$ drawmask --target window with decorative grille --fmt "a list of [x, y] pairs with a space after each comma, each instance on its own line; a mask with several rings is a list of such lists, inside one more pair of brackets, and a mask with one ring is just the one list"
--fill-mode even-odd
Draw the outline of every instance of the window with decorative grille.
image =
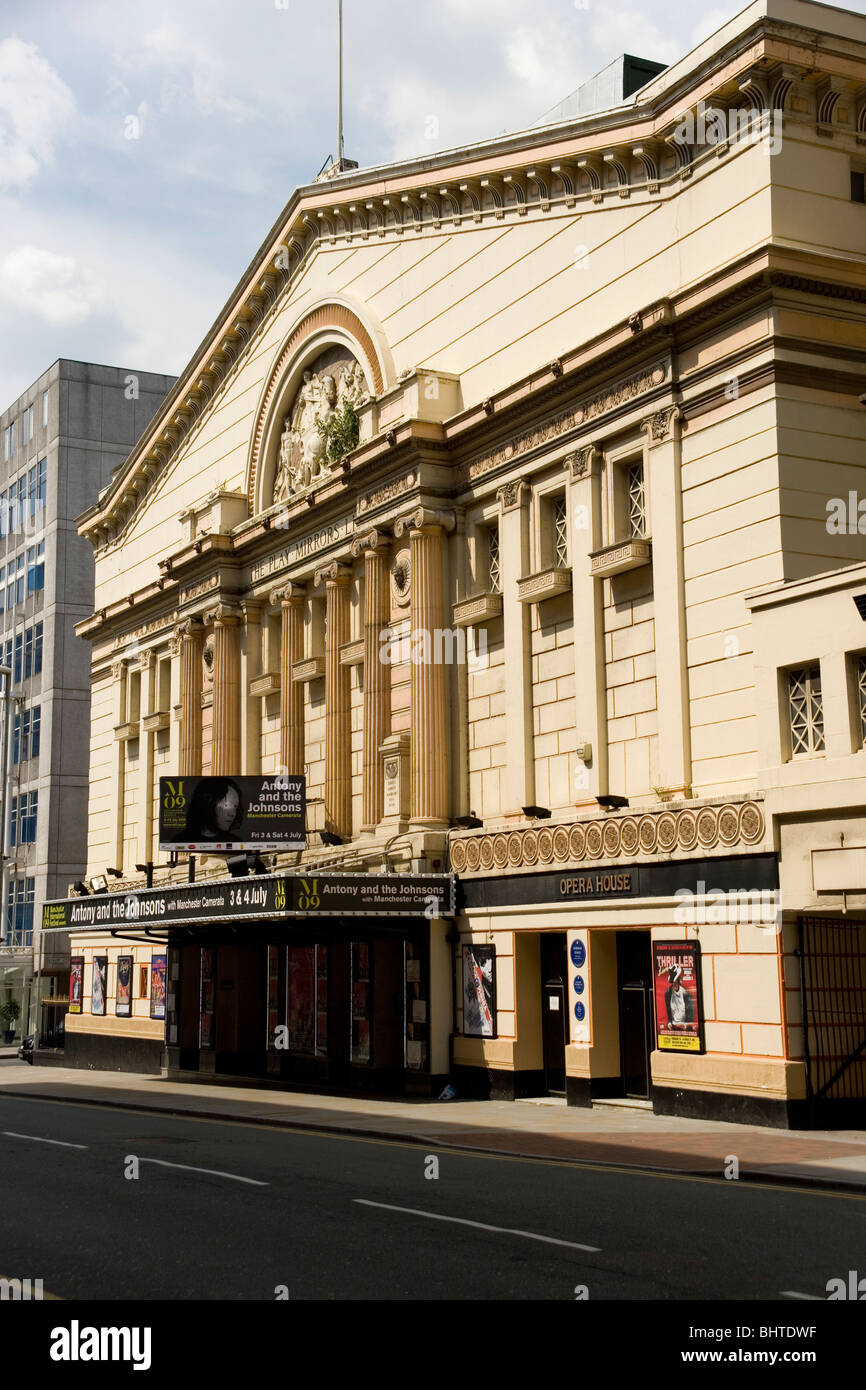
[[564, 568], [568, 566], [568, 546], [566, 502], [564, 496], [555, 500], [553, 510], [554, 567], [559, 568]]
[[499, 530], [498, 525], [491, 525], [487, 531], [487, 551], [488, 569], [489, 591], [495, 593], [501, 593], [501, 568]]
[[646, 494], [643, 462], [638, 462], [627, 467], [627, 539], [646, 536]]
[[810, 755], [824, 751], [823, 708], [819, 665], [790, 670], [788, 674], [789, 709], [792, 756]]
[[862, 745], [866, 746], [866, 655], [860, 655], [857, 659], [856, 671], [857, 679], [860, 739]]

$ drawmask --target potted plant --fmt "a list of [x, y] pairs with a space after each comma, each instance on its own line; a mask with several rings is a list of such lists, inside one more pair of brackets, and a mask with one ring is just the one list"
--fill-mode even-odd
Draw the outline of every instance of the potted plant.
[[21, 1013], [19, 1002], [13, 1000], [6, 1000], [0, 1007], [0, 1017], [4, 1024], [4, 1044], [10, 1044], [14, 1041], [15, 1033], [15, 1025]]

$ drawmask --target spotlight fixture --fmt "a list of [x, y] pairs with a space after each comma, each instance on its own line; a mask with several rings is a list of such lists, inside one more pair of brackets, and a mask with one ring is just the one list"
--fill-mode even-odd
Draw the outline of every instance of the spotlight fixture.
[[618, 795], [604, 795], [596, 797], [597, 803], [607, 811], [621, 808], [629, 806], [629, 802], [628, 798]]
[[480, 828], [483, 826], [483, 820], [476, 817], [472, 811], [469, 815], [454, 817], [451, 823], [453, 828], [466, 829], [466, 830]]
[[79, 880], [72, 885], [78, 893], [83, 896], [90, 896], [90, 890], [84, 882]]
[[93, 894], [106, 893], [108, 889], [107, 879], [105, 875], [94, 875], [88, 880], [90, 889]]
[[248, 876], [250, 867], [248, 861], [248, 856], [245, 854], [227, 858], [227, 866], [231, 876], [237, 878]]
[[149, 861], [145, 864], [135, 864], [136, 871], [146, 875], [146, 887], [149, 889], [153, 887], [153, 872], [154, 866], [152, 861]]
[[534, 819], [546, 819], [551, 816], [551, 812], [549, 808], [531, 805], [522, 807], [523, 814]]
[[106, 869], [106, 873], [111, 876], [117, 878], [123, 878], [123, 870], [121, 869], [110, 867]]
[[344, 841], [343, 837], [333, 832], [322, 830], [319, 833], [322, 844], [329, 846], [343, 845]]

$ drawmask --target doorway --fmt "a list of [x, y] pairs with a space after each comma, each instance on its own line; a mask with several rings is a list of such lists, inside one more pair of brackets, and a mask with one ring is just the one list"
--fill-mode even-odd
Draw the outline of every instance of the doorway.
[[545, 1091], [552, 1095], [566, 1095], [565, 1049], [567, 1038], [567, 964], [566, 933], [541, 933], [540, 947], [543, 1062]]
[[650, 1099], [650, 1057], [653, 1047], [653, 1016], [651, 935], [649, 931], [617, 931], [617, 964], [622, 1095], [643, 1100]]

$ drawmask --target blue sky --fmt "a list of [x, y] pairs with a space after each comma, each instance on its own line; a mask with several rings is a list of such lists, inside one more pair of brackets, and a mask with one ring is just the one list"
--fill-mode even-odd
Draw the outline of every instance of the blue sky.
[[[1, 0], [0, 34], [0, 410], [9, 405], [58, 356], [178, 373], [204, 334], [294, 187], [313, 178], [335, 146], [336, 0], [135, 0]], [[643, 0], [637, 4], [574, 0], [344, 0], [344, 152], [365, 166], [442, 149], [526, 125], [622, 51], [670, 63], [740, 8], [735, 2], [693, 10], [687, 20], [674, 0]]]

